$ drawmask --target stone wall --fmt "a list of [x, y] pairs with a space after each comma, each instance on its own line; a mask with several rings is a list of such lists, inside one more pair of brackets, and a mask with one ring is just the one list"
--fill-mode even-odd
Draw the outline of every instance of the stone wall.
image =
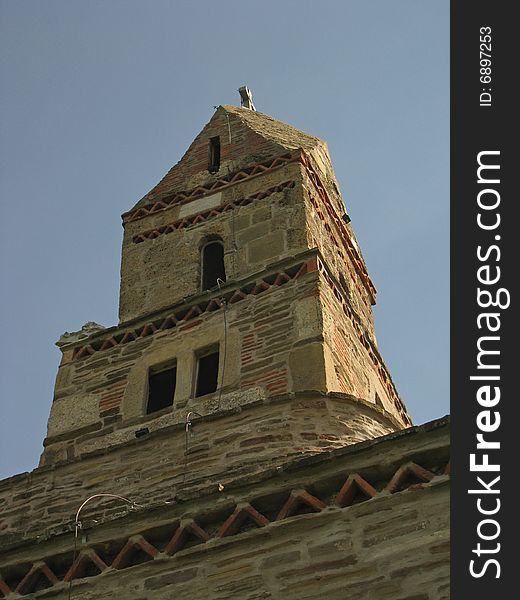
[[[198, 598], [252, 600], [261, 598], [310, 600], [324, 597], [340, 600], [353, 597], [368, 600], [440, 600], [449, 598], [449, 424], [441, 420], [374, 440], [301, 459], [294, 457], [255, 472], [237, 471], [223, 484], [211, 478], [197, 487], [187, 487], [168, 499], [159, 492], [158, 479], [127, 480], [128, 498], [140, 504], [132, 510], [121, 500], [95, 499], [80, 516], [83, 528], [75, 554], [72, 531], [66, 527], [40, 530], [37, 543], [34, 536], [38, 530], [28, 527], [25, 542], [5, 535], [0, 543], [0, 589], [7, 598], [15, 588], [22, 597], [66, 599], [72, 583], [72, 599], [106, 598], [144, 600], [178, 598], [194, 600]], [[83, 485], [70, 485], [73, 465], [61, 467], [51, 476], [63, 499], [76, 495], [75, 502], [97, 491], [95, 486], [84, 483], [104, 476], [109, 467], [101, 456], [96, 458], [97, 465], [84, 459]], [[171, 477], [169, 463], [161, 465], [165, 484]], [[34, 490], [27, 490], [27, 502], [37, 502]], [[133, 460], [138, 460], [140, 444], [133, 447]], [[59, 503], [48, 496], [50, 506], [59, 507]], [[112, 493], [121, 491], [114, 479]]]
[[164, 209], [126, 223], [122, 254], [120, 303], [120, 319], [123, 323], [175, 304], [188, 297], [201, 293], [200, 251], [205, 242], [218, 238], [224, 243], [226, 275], [228, 280], [239, 279], [261, 270], [270, 264], [307, 249], [304, 205], [301, 199], [301, 172], [298, 164], [285, 160], [283, 164], [258, 176], [226, 186], [213, 193], [209, 190], [201, 197], [171, 205]]
[[[81, 356], [74, 350], [66, 350], [57, 376], [54, 400], [49, 421], [43, 464], [74, 457], [86, 451], [115, 444], [133, 438], [139, 423], [149, 424], [152, 419], [151, 429], [183, 422], [190, 409], [202, 414], [216, 411], [219, 405], [234, 407], [296, 388], [327, 391], [323, 368], [323, 358], [319, 361], [321, 326], [319, 304], [316, 295], [317, 271], [299, 273], [302, 269], [315, 268], [301, 261], [264, 274], [263, 278], [245, 281], [209, 295], [202, 304], [192, 305], [160, 315], [149, 327], [144, 323], [130, 330], [100, 331], [97, 343], [95, 336], [90, 338], [88, 346], [100, 348], [93, 353]], [[173, 406], [153, 415], [146, 416], [148, 374], [149, 368], [172, 361], [176, 361], [178, 374]], [[203, 401], [194, 397], [194, 376], [197, 352], [210, 344], [220, 346], [218, 391]], [[303, 374], [296, 358], [303, 359], [308, 353], [309, 360], [316, 358], [316, 363]], [[176, 315], [180, 319], [175, 326], [173, 320]]]
[[[396, 394], [391, 381], [386, 386], [379, 371], [381, 363], [372, 350], [363, 346], [341, 303], [332, 295], [331, 280], [322, 261], [312, 251], [273, 267], [258, 279], [238, 281], [207, 296], [202, 303], [157, 315], [155, 321], [138, 323], [130, 328], [102, 330], [77, 346], [66, 350], [57, 377], [42, 465], [72, 458], [93, 450], [118, 444], [134, 438], [136, 430], [144, 426], [152, 430], [184, 422], [189, 411], [205, 415], [217, 412], [222, 407], [235, 409], [272, 396], [298, 391], [343, 392], [376, 404], [375, 388], [380, 406], [393, 416], [397, 427], [408, 424], [409, 420], [395, 399]], [[173, 361], [177, 364], [177, 383], [172, 406], [147, 416], [148, 373], [151, 368]], [[203, 399], [194, 397], [194, 376], [198, 351], [211, 344], [220, 348], [218, 391]], [[349, 350], [337, 349], [340, 342], [352, 345]], [[181, 318], [174, 327], [174, 316]]]
[[110, 449], [85, 446], [85, 450], [77, 458], [8, 479], [0, 483], [0, 538], [22, 539], [70, 524], [75, 511], [88, 495], [108, 491], [126, 496], [130, 494], [138, 503], [148, 503], [155, 499], [167, 500], [175, 497], [179, 490], [196, 490], [211, 483], [214, 488], [219, 482], [224, 485], [242, 475], [253, 475], [269, 465], [279, 464], [291, 457], [324, 452], [388, 433], [397, 428], [388, 416], [374, 411], [370, 405], [345, 395], [318, 395], [311, 392], [294, 396], [278, 396], [269, 401], [261, 401], [252, 397], [242, 410], [226, 409], [207, 418], [193, 417], [189, 438], [186, 440], [184, 419], [177, 424], [154, 430], [151, 425], [149, 435], [136, 439], [133, 432], [144, 424], [136, 425], [129, 440]]
[[328, 389], [333, 389], [364, 398], [380, 406], [395, 416], [406, 425], [411, 425], [411, 421], [393, 383], [390, 373], [381, 356], [373, 339], [368, 334], [339, 282], [334, 280], [327, 269], [320, 265], [322, 275], [320, 288], [320, 299], [323, 309], [323, 330], [325, 345], [325, 355], [333, 366], [328, 370], [334, 372]]
[[[411, 422], [376, 347], [371, 309], [376, 294], [345, 212], [325, 143], [254, 111], [221, 106], [178, 164], [124, 218], [119, 326], [106, 328], [89, 323], [79, 332], [64, 334], [58, 343], [63, 353], [39, 469], [0, 482], [0, 597], [67, 598], [73, 585], [73, 599], [130, 598], [312, 599], [327, 594], [331, 598], [434, 600], [447, 597], [447, 425], [444, 421], [394, 434]], [[172, 405], [147, 415], [149, 373], [176, 364], [176, 382]], [[217, 239], [223, 242], [226, 281], [209, 290], [201, 289], [200, 252], [205, 243]], [[197, 360], [207, 348], [220, 349], [216, 391], [196, 398]], [[209, 172], [208, 151], [211, 137], [220, 137], [220, 164]], [[81, 515], [81, 535], [72, 546], [76, 510], [88, 501]]]
[[374, 323], [371, 305], [375, 303], [375, 290], [366, 275], [363, 259], [351, 226], [345, 223], [343, 216], [345, 210], [339, 192], [336, 179], [331, 167], [329, 157], [318, 147], [309, 154], [302, 172], [304, 189], [302, 194], [306, 207], [306, 227], [309, 247], [319, 249], [331, 273], [346, 296], [352, 309], [357, 314], [360, 325], [375, 344]]

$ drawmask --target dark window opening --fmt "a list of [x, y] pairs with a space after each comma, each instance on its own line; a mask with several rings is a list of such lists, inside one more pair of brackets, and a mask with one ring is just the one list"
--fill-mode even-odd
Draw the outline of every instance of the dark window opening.
[[222, 243], [217, 241], [205, 245], [202, 250], [202, 289], [205, 290], [210, 289], [217, 285], [217, 280], [220, 279], [223, 283], [226, 279], [224, 260], [224, 249]]
[[198, 358], [197, 367], [196, 390], [195, 396], [198, 397], [215, 392], [217, 388], [219, 363], [219, 354], [218, 350], [208, 354], [207, 354]]
[[209, 139], [209, 154], [208, 171], [211, 173], [215, 173], [219, 171], [220, 167], [220, 137], [216, 136]]
[[172, 367], [167, 369], [156, 372], [150, 370], [149, 377], [149, 388], [147, 408], [147, 415], [156, 412], [173, 405], [176, 382], [176, 367]]

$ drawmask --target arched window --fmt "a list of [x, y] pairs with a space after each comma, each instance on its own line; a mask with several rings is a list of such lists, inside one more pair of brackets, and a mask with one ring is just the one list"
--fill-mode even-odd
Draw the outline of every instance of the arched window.
[[224, 260], [224, 249], [221, 241], [212, 241], [203, 246], [201, 253], [201, 280], [202, 290], [211, 289], [217, 285], [217, 278], [224, 282], [226, 279]]

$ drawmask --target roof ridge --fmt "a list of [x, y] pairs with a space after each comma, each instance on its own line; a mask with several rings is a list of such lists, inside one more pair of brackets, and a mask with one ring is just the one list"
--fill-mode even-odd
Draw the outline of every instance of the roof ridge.
[[274, 141], [280, 143], [279, 138], [275, 135], [271, 134], [269, 130], [257, 129], [254, 125], [259, 121], [264, 120], [271, 124], [294, 132], [301, 136], [305, 136], [309, 141], [325, 143], [321, 138], [312, 135], [292, 125], [274, 117], [266, 113], [232, 105], [219, 105], [225, 111], [235, 115], [248, 127], [252, 129], [257, 133]]

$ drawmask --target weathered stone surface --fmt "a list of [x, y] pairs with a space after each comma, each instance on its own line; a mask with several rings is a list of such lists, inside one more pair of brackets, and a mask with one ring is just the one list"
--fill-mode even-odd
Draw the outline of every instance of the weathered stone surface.
[[[293, 599], [440, 600], [448, 597], [448, 522], [449, 456], [447, 419], [407, 430], [411, 422], [376, 346], [372, 310], [376, 294], [345, 212], [325, 142], [251, 110], [220, 107], [175, 168], [122, 219], [125, 227], [122, 256], [119, 325], [106, 328], [92, 324], [59, 340], [62, 355], [40, 468], [0, 483], [0, 597], [158, 600], [206, 598], [228, 600]], [[202, 277], [202, 247], [216, 239], [222, 243], [224, 264], [212, 278]], [[155, 407], [148, 402], [154, 374], [175, 367], [175, 385]], [[218, 349], [215, 392], [197, 386], [201, 357]], [[219, 136], [220, 159], [208, 169], [208, 139]]]
[[[236, 303], [227, 305], [225, 316], [222, 309], [200, 315], [190, 323], [95, 353], [90, 357], [60, 366], [55, 392], [56, 399], [49, 422], [49, 433], [41, 463], [48, 464], [87, 452], [132, 440], [139, 425], [155, 429], [183, 423], [189, 410], [205, 415], [213, 412], [218, 406], [227, 407], [250, 404], [251, 394], [257, 399], [308, 389], [325, 392], [338, 390], [371, 401], [376, 408], [376, 393], [385, 410], [397, 417], [396, 426], [403, 421], [391, 380], [383, 379], [384, 371], [374, 350], [356, 341], [357, 332], [319, 271], [312, 271], [292, 282], [272, 286], [260, 294], [248, 296]], [[146, 415], [148, 369], [168, 362], [177, 364], [177, 384], [172, 408], [155, 415]], [[193, 389], [198, 349], [211, 345], [220, 345], [219, 392], [203, 401], [195, 398]], [[85, 438], [81, 427], [98, 425], [99, 435]], [[109, 423], [104, 420], [107, 413], [120, 416]], [[73, 426], [76, 411], [80, 417], [77, 433]], [[347, 330], [352, 350], [345, 348]], [[86, 398], [83, 408], [77, 399]], [[264, 278], [273, 283], [274, 276]]]
[[180, 207], [179, 214], [179, 219], [208, 209], [217, 207], [221, 204], [222, 200], [222, 193], [218, 193], [205, 196], [197, 200], [194, 200], [185, 204]]
[[[449, 455], [449, 429], [446, 421], [442, 421], [312, 457], [312, 461], [291, 457], [281, 469], [259, 470], [253, 479], [237, 473], [220, 490], [214, 486], [185, 487], [185, 500], [159, 497], [156, 482], [147, 475], [140, 481], [125, 478], [125, 487], [136, 491], [141, 483], [153, 493], [141, 496], [138, 508], [130, 513], [122, 501], [100, 499], [81, 514], [86, 535], [80, 543], [79, 551], [91, 550], [108, 566], [128, 538], [152, 545], [154, 557], [132, 553], [117, 570], [92, 571], [73, 581], [73, 598], [213, 598], [242, 599], [246, 597], [318, 600], [325, 592], [333, 599], [342, 600], [352, 594], [370, 600], [421, 598], [432, 600], [448, 597], [449, 565], [449, 476], [442, 474]], [[32, 563], [40, 561], [58, 573], [64, 573], [72, 558], [73, 531], [65, 527], [48, 530], [38, 544], [9, 542], [4, 536], [0, 551], [1, 572], [5, 582], [12, 585]], [[343, 508], [334, 505], [337, 492], [350, 473], [359, 473], [378, 489], [375, 498], [361, 497]], [[391, 494], [384, 489], [398, 469], [412, 460], [433, 473], [433, 478], [418, 489], [410, 479], [402, 490]], [[240, 507], [253, 505], [268, 520], [262, 527], [246, 520], [228, 537], [219, 537], [222, 523]], [[292, 514], [278, 521], [276, 517], [292, 490], [307, 490], [326, 507], [321, 510], [311, 510], [303, 504]], [[164, 552], [168, 541], [179, 526], [188, 526], [195, 521], [206, 537], [201, 540], [190, 534], [172, 556]], [[34, 597], [67, 598], [67, 585], [58, 582]], [[64, 465], [53, 471], [53, 484], [64, 491], [74, 487], [64, 481], [68, 468]], [[157, 463], [155, 470], [168, 482], [169, 465]], [[88, 468], [82, 475], [76, 471], [77, 482], [93, 480]], [[83, 489], [83, 495], [95, 491]]]

